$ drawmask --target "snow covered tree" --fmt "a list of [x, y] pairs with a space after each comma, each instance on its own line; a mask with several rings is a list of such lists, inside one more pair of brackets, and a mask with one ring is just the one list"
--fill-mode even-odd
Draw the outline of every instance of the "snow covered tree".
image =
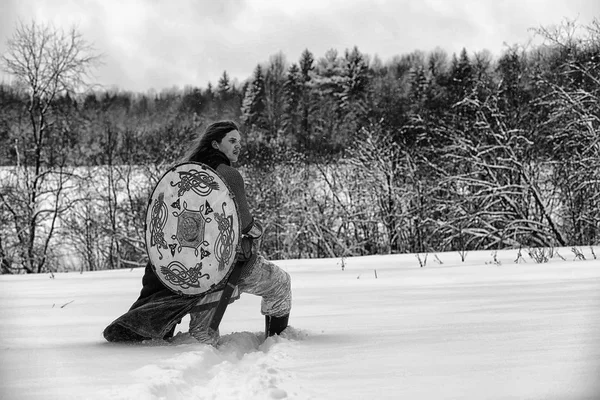
[[524, 246], [541, 247], [567, 244], [556, 218], [557, 205], [554, 196], [542, 182], [543, 172], [538, 164], [531, 158], [533, 143], [522, 129], [508, 127], [501, 112], [499, 112], [497, 96], [493, 95], [484, 101], [467, 98], [456, 106], [466, 108], [465, 113], [474, 116], [473, 120], [461, 126], [460, 131], [450, 128], [448, 132], [454, 142], [444, 148], [445, 158], [458, 167], [444, 171], [445, 178], [441, 180], [441, 189], [451, 195], [439, 201], [442, 218], [437, 220], [439, 227], [438, 233], [443, 239], [443, 248], [467, 250], [503, 248], [507, 246]]
[[474, 80], [474, 73], [471, 61], [465, 48], [463, 48], [460, 53], [459, 57], [453, 56], [450, 72], [449, 91], [450, 98], [448, 99], [453, 103], [460, 101], [470, 94]]
[[531, 73], [530, 68], [526, 52], [517, 45], [508, 49], [502, 54], [497, 63], [495, 69], [500, 88], [499, 99], [499, 106], [501, 110], [511, 122], [512, 127], [518, 127], [525, 128], [537, 123], [536, 117], [532, 108], [533, 104], [532, 100], [534, 96], [533, 87], [533, 82], [534, 78]]
[[286, 77], [286, 62], [285, 57], [282, 52], [270, 57], [269, 63], [265, 75], [265, 83], [266, 113], [268, 122], [269, 138], [277, 138], [283, 129], [284, 99], [284, 88]]
[[267, 128], [266, 104], [265, 83], [262, 67], [261, 65], [257, 65], [254, 71], [253, 77], [246, 90], [242, 105], [242, 119], [247, 129], [251, 130], [255, 128], [261, 131]]
[[544, 117], [540, 125], [539, 143], [547, 152], [551, 166], [551, 171], [565, 211], [561, 215], [569, 244], [593, 244], [600, 240], [600, 37], [600, 22], [597, 18], [590, 26], [580, 26], [574, 21], [567, 21], [552, 29], [541, 28], [537, 32], [544, 40], [544, 45], [536, 55], [538, 65], [542, 66], [537, 75], [537, 85], [545, 95], [537, 101]]
[[292, 64], [288, 70], [285, 83], [284, 82], [283, 128], [287, 136], [287, 139], [293, 143], [297, 139], [299, 135], [301, 115], [300, 106], [302, 95], [302, 78], [300, 70], [297, 64]]
[[68, 167], [64, 149], [69, 147], [65, 142], [69, 136], [69, 124], [62, 116], [56, 105], [59, 98], [84, 88], [87, 75], [100, 59], [93, 49], [75, 28], [65, 31], [46, 24], [33, 22], [29, 24], [20, 23], [7, 43], [7, 49], [1, 58], [2, 68], [15, 78], [16, 84], [28, 95], [25, 116], [11, 126], [17, 161], [12, 174], [5, 175], [0, 198], [11, 222], [9, 231], [3, 229], [0, 234], [5, 235], [5, 248], [10, 248], [14, 254], [13, 258], [27, 273], [38, 273], [45, 270], [52, 250], [51, 244], [60, 215], [68, 209], [72, 200], [64, 196], [72, 172]]
[[347, 142], [352, 136], [356, 132], [366, 123], [368, 113], [369, 81], [369, 70], [366, 58], [355, 46], [351, 51], [345, 50], [342, 91], [339, 98], [339, 101], [342, 114], [342, 122], [340, 127], [341, 133], [344, 137], [340, 138], [343, 147], [347, 146]]
[[357, 230], [354, 235], [362, 239], [372, 252], [416, 252], [431, 250], [429, 213], [427, 200], [430, 196], [427, 187], [422, 183], [427, 179], [418, 172], [418, 162], [409, 148], [396, 139], [397, 134], [388, 130], [380, 124], [373, 124], [358, 132], [352, 146], [347, 150], [343, 166], [350, 169], [353, 182], [349, 182], [348, 186], [353, 188], [353, 201], [346, 207], [355, 207], [356, 211], [351, 213], [357, 217], [353, 221]]
[[356, 46], [350, 51], [346, 50], [344, 58], [344, 70], [343, 75], [345, 79], [343, 86], [343, 91], [340, 98], [342, 109], [348, 110], [352, 109], [359, 114], [363, 114], [366, 110], [366, 98], [369, 79], [367, 62], [364, 55], [362, 55]]
[[340, 129], [340, 125], [342, 113], [340, 105], [340, 100], [343, 88], [344, 74], [343, 58], [339, 57], [337, 50], [331, 48], [317, 62], [313, 79], [312, 91], [314, 95], [315, 107], [312, 113], [312, 127], [309, 138], [311, 154], [321, 157], [329, 153], [340, 145], [340, 139], [344, 136]]
[[228, 74], [225, 70], [222, 75], [219, 79], [217, 89], [217, 95], [221, 101], [226, 101], [228, 100], [231, 93], [230, 79]]
[[314, 55], [306, 48], [301, 55], [299, 62], [299, 67], [301, 75], [300, 117], [300, 134], [299, 141], [304, 148], [304, 149], [308, 150], [310, 146], [310, 139], [313, 126], [311, 119], [311, 115], [315, 105], [312, 98], [312, 80], [314, 68]]
[[216, 111], [215, 119], [230, 119], [234, 120], [239, 116], [241, 103], [240, 99], [240, 95], [234, 84], [232, 83], [228, 73], [224, 71], [218, 82], [215, 95]]

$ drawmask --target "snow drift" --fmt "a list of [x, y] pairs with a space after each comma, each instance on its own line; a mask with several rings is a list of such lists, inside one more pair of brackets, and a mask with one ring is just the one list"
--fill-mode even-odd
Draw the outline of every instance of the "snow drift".
[[0, 394], [1, 399], [454, 399], [599, 399], [600, 393], [600, 262], [594, 258], [599, 248], [581, 248], [586, 260], [573, 256], [569, 249], [559, 249], [564, 259], [556, 258], [540, 265], [527, 256], [515, 263], [517, 251], [471, 252], [463, 263], [458, 253], [430, 254], [423, 269], [415, 255], [375, 256], [341, 259], [293, 260], [276, 262], [292, 275], [294, 301], [290, 328], [280, 336], [263, 340], [260, 299], [246, 294], [229, 308], [220, 327], [222, 336], [216, 348], [198, 344], [187, 335], [187, 320], [183, 321], [174, 340], [131, 345], [106, 343], [100, 334], [105, 326], [129, 307], [139, 293], [143, 269], [55, 274], [53, 279], [46, 275], [0, 276], [0, 317], [1, 373]]

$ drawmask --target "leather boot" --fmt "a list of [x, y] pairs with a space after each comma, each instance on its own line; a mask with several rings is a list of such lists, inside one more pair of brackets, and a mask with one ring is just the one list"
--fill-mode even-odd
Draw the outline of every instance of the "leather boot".
[[281, 334], [281, 333], [288, 325], [289, 314], [279, 317], [265, 316], [265, 337], [267, 337]]

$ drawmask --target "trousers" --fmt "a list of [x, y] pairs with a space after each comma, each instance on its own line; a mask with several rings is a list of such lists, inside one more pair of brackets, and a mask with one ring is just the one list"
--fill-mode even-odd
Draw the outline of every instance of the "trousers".
[[[262, 297], [261, 304], [261, 314], [274, 317], [281, 317], [290, 313], [292, 305], [291, 282], [289, 274], [271, 262], [259, 255], [251, 268], [240, 279], [237, 286], [239, 293], [247, 293]], [[197, 340], [203, 343], [214, 345], [218, 342], [219, 332], [211, 330], [209, 325], [215, 311], [214, 307], [210, 309], [190, 313], [190, 318], [189, 333]]]

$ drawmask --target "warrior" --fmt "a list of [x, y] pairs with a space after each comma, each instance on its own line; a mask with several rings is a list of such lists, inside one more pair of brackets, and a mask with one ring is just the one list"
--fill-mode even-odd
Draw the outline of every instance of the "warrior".
[[[251, 213], [245, 191], [243, 178], [233, 164], [237, 162], [242, 148], [241, 134], [237, 125], [230, 121], [220, 121], [209, 125], [203, 134], [197, 138], [181, 162], [203, 163], [218, 173], [232, 191], [237, 206], [241, 231], [241, 245], [236, 256], [239, 277], [236, 283], [237, 294], [248, 293], [262, 297], [261, 312], [265, 317], [265, 336], [280, 335], [288, 325], [289, 314], [291, 309], [291, 282], [289, 274], [259, 254], [260, 241], [263, 231], [261, 224]], [[142, 288], [139, 297], [127, 312], [112, 323], [104, 331], [104, 337], [109, 341], [141, 341], [151, 339], [168, 339], [172, 337], [176, 326], [186, 314], [190, 315], [189, 334], [202, 343], [216, 345], [219, 338], [218, 321], [215, 327], [215, 318], [220, 321], [218, 302], [206, 300], [208, 296], [201, 299], [183, 296], [172, 291], [160, 280], [155, 271], [155, 266], [148, 262], [142, 281]]]

